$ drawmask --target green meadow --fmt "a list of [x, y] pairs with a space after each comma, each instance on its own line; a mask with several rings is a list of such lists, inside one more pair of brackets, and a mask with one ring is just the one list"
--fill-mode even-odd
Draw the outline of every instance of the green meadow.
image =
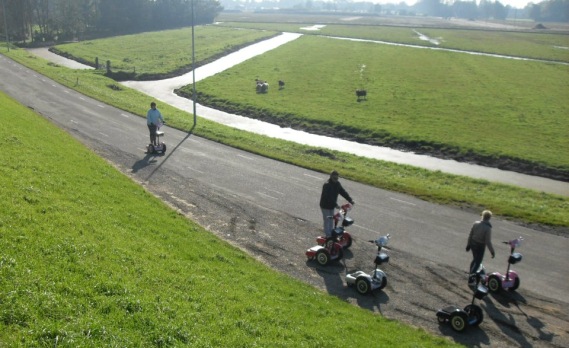
[[[10, 127], [0, 128], [0, 138], [4, 142], [3, 163], [0, 169], [0, 241], [0, 347], [281, 347], [374, 346], [378, 341], [387, 346], [412, 347], [436, 347], [457, 346], [447, 340], [384, 318], [354, 306], [271, 269], [177, 213], [49, 121], [0, 92], [0, 114], [11, 118]], [[335, 327], [363, 334], [335, 335], [325, 328]]]
[[[84, 41], [77, 43], [64, 44], [56, 46], [56, 51], [93, 67], [97, 58], [100, 66], [104, 67], [108, 59], [111, 63], [112, 72], [133, 72], [132, 78], [141, 79], [157, 79], [191, 70], [192, 62], [191, 48], [192, 42], [191, 28], [181, 28], [183, 29], [161, 31]], [[227, 52], [236, 50], [257, 41], [263, 40], [275, 35], [276, 32], [263, 31], [247, 29], [236, 30], [232, 28], [227, 28], [208, 26], [201, 26], [194, 34], [196, 44], [194, 48], [195, 62], [197, 67], [220, 57]]]
[[[411, 194], [433, 202], [475, 209], [486, 208], [501, 216], [528, 223], [535, 223], [561, 227], [569, 226], [568, 199], [564, 197], [458, 176], [364, 158], [319, 148], [313, 148], [233, 129], [198, 117], [198, 127], [193, 129], [193, 115], [166, 105], [160, 106], [171, 126], [193, 132], [197, 135], [269, 157], [322, 172], [328, 172], [336, 168], [347, 178], [385, 189]], [[67, 86], [104, 102], [141, 116], [145, 114], [149, 100], [148, 96], [123, 86], [95, 71], [67, 69], [29, 54], [22, 50], [11, 50], [8, 56]], [[297, 93], [298, 86], [281, 75], [288, 61], [280, 61], [277, 68], [273, 59], [273, 66], [267, 70], [256, 70], [254, 74], [243, 80], [241, 86], [242, 94], [256, 99], [250, 110], [255, 111], [263, 100], [269, 98], [285, 98], [288, 93]], [[354, 64], [341, 74], [350, 74], [350, 81], [354, 85], [346, 87], [346, 97], [341, 100], [350, 108], [373, 108], [375, 95], [370, 94], [367, 102], [356, 103], [353, 88], [359, 84], [358, 64]], [[273, 86], [267, 95], [255, 95], [253, 79], [257, 76], [264, 79], [277, 76], [287, 80], [286, 89], [278, 91]], [[318, 107], [313, 107], [315, 114], [319, 114], [318, 108], [327, 109], [326, 104], [332, 102], [327, 93], [300, 99], [290, 103], [304, 109], [310, 104], [318, 103]], [[343, 122], [351, 122], [361, 114], [351, 111], [336, 129], [343, 130], [347, 128]], [[393, 102], [395, 97], [410, 100], [414, 96], [400, 94], [401, 88], [384, 101]], [[317, 89], [335, 88], [312, 81], [300, 80], [300, 84], [309, 83]], [[225, 95], [235, 94], [235, 91], [227, 90], [225, 83], [220, 88], [220, 100], [226, 100]], [[567, 127], [567, 120], [556, 120], [558, 127], [548, 127], [557, 135], [560, 127]], [[410, 126], [415, 122], [426, 122], [415, 116], [408, 121]], [[565, 147], [563, 140], [552, 139], [560, 144], [557, 149]], [[240, 72], [232, 70], [238, 80], [243, 78]], [[331, 59], [321, 61], [323, 65], [330, 66]], [[428, 96], [435, 96], [426, 87], [424, 92]], [[289, 45], [285, 45], [269, 54], [275, 54]], [[328, 74], [322, 79], [333, 79], [334, 74]], [[335, 45], [338, 41], [319, 39]], [[347, 82], [339, 79], [337, 85], [342, 85]], [[202, 83], [205, 89], [209, 79]], [[406, 82], [402, 81], [401, 86], [406, 88]], [[395, 105], [385, 105], [396, 110]], [[201, 81], [197, 88], [201, 93]], [[508, 137], [506, 132], [500, 137]], [[318, 38], [306, 38], [313, 41]], [[544, 148], [549, 153], [553, 150]], [[293, 119], [300, 115], [295, 113]], [[306, 42], [303, 38], [299, 43]]]
[[[466, 156], [473, 153], [491, 158], [508, 158], [524, 160], [548, 167], [569, 171], [569, 155], [560, 155], [569, 153], [569, 129], [567, 93], [569, 89], [569, 66], [503, 59], [450, 52], [427, 50], [357, 42], [310, 36], [304, 36], [286, 45], [252, 59], [198, 83], [199, 99], [201, 103], [237, 113], [309, 130], [374, 144], [397, 146], [403, 143], [428, 152], [439, 150]], [[255, 94], [253, 76], [274, 83], [268, 94]], [[354, 91], [359, 88], [367, 89], [367, 101], [357, 102]], [[280, 91], [276, 85], [277, 80], [286, 80], [286, 87]], [[192, 89], [189, 85], [183, 89], [189, 96]]]
[[[359, 24], [344, 25], [336, 23], [327, 24], [319, 30], [305, 30], [312, 25], [306, 22], [294, 23], [285, 23], [242, 21], [226, 21], [218, 24], [218, 26], [302, 33], [306, 35], [342, 37], [422, 46], [434, 48], [444, 48], [528, 58], [569, 62], [569, 34], [554, 33], [476, 30], [468, 29], [447, 29], [417, 26], [394, 26]], [[438, 45], [425, 40], [421, 40], [418, 33], [437, 40]], [[311, 22], [315, 24], [320, 22]]]

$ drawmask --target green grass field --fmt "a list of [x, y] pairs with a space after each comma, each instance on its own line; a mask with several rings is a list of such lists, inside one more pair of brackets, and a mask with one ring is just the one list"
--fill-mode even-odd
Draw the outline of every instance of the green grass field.
[[[0, 171], [0, 241], [0, 347], [19, 347], [274, 347], [373, 346], [376, 342], [404, 347], [435, 347], [454, 346], [450, 342], [363, 310], [272, 270], [178, 214], [50, 122], [0, 92], [0, 114], [12, 117], [11, 126], [0, 129], [0, 139], [4, 139], [3, 164]], [[330, 335], [326, 327], [342, 327], [348, 332], [367, 333], [355, 335]]]
[[[569, 127], [567, 93], [569, 89], [569, 66], [519, 61], [455, 53], [355, 42], [310, 36], [304, 36], [278, 49], [254, 58], [198, 83], [199, 102], [239, 114], [265, 119], [278, 119], [279, 123], [372, 143], [389, 145], [408, 144], [414, 147], [440, 149], [447, 153], [476, 154], [497, 158], [502, 157], [525, 160], [545, 166], [569, 171], [569, 155], [560, 155], [569, 153]], [[266, 94], [255, 94], [253, 76], [272, 82], [274, 87]], [[367, 101], [357, 103], [354, 91], [359, 88], [367, 89]], [[287, 81], [284, 90], [277, 90], [276, 82], [281, 79]], [[191, 85], [182, 89], [191, 95]]]
[[[284, 23], [245, 21], [236, 22], [226, 21], [218, 24], [219, 26], [302, 33], [306, 35], [318, 35], [344, 37], [432, 47], [446, 48], [470, 51], [505, 55], [528, 58], [569, 62], [569, 54], [567, 50], [569, 46], [569, 35], [563, 34], [532, 32], [516, 32], [463, 29], [447, 29], [416, 26], [395, 26], [360, 24], [345, 24], [331, 23], [316, 31], [302, 29], [310, 25], [306, 22], [292, 23]], [[426, 40], [421, 40], [417, 32], [437, 40], [440, 44], [436, 45]], [[311, 22], [316, 25], [321, 22]]]
[[[192, 61], [192, 43], [191, 28], [182, 28], [182, 29], [153, 32], [94, 40], [58, 45], [54, 48], [61, 53], [74, 58], [89, 65], [94, 65], [97, 57], [101, 66], [105, 66], [107, 59], [111, 62], [112, 71], [135, 72], [133, 78], [148, 79], [156, 79], [174, 75], [182, 71], [191, 69]], [[195, 58], [196, 66], [200, 66], [220, 56], [226, 52], [236, 50], [253, 42], [265, 39], [276, 34], [275, 32], [244, 29], [240, 30], [211, 26], [200, 26], [195, 32]]]

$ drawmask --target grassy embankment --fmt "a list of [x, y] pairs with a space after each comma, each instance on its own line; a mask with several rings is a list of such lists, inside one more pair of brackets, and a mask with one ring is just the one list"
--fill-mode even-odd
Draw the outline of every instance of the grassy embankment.
[[[480, 208], [484, 207], [492, 209], [496, 214], [529, 222], [546, 224], [556, 226], [569, 226], [569, 218], [566, 213], [569, 207], [567, 198], [477, 180], [367, 159], [323, 149], [316, 149], [288, 142], [263, 137], [246, 132], [236, 130], [199, 118], [195, 134], [250, 151], [291, 163], [325, 172], [335, 168], [339, 170], [348, 178], [383, 188], [412, 194], [438, 203]], [[128, 111], [141, 115], [145, 113], [149, 98], [135, 91], [125, 88], [118, 90], [107, 87], [117, 83], [91, 71], [75, 71], [54, 65], [43, 60], [31, 56], [20, 50], [12, 50], [9, 56], [52, 78], [85, 94]], [[192, 119], [187, 113], [168, 106], [163, 106], [163, 111], [167, 115], [170, 125], [182, 129], [190, 130]], [[247, 81], [246, 85], [253, 89], [251, 81]], [[363, 108], [371, 103], [360, 103]], [[288, 84], [286, 91], [292, 90]], [[133, 51], [133, 55], [141, 54]]]
[[[201, 347], [275, 347], [374, 346], [378, 341], [387, 346], [414, 347], [456, 346], [443, 338], [439, 338], [363, 310], [272, 270], [178, 214], [41, 116], [0, 93], [0, 115], [10, 117], [10, 127], [1, 127], [0, 134], [4, 146], [0, 171], [0, 241], [0, 347], [151, 347], [182, 346]], [[324, 328], [342, 327], [347, 332], [366, 334], [334, 335]]]

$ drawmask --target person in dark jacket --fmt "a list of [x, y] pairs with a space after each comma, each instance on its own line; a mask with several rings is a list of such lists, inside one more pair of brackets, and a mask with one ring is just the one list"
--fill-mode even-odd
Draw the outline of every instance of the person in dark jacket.
[[348, 193], [342, 186], [339, 181], [339, 173], [334, 170], [330, 175], [329, 179], [323, 186], [320, 201], [320, 207], [322, 212], [324, 225], [324, 232], [327, 237], [332, 236], [334, 208], [339, 208], [337, 202], [338, 195], [340, 195], [353, 205], [355, 203]]
[[473, 275], [478, 269], [482, 263], [486, 247], [488, 248], [493, 259], [495, 256], [495, 252], [491, 240], [492, 225], [489, 223], [492, 216], [492, 212], [488, 210], [484, 210], [481, 215], [482, 220], [475, 222], [472, 227], [467, 242], [466, 251], [472, 251], [472, 255], [473, 257], [470, 266], [470, 270], [469, 285], [475, 285], [475, 277]]

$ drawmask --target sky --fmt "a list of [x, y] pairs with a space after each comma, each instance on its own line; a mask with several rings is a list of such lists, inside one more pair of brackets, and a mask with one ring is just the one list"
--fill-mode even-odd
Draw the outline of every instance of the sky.
[[[536, 4], [541, 2], [544, 0], [497, 0], [506, 6], [509, 5], [513, 7], [520, 8], [524, 8], [528, 3], [532, 3]], [[372, 2], [381, 4], [392, 3], [397, 3], [404, 2], [408, 4], [408, 5], [412, 5], [416, 3], [418, 0], [369, 0]], [[489, 0], [492, 1], [494, 0]]]

